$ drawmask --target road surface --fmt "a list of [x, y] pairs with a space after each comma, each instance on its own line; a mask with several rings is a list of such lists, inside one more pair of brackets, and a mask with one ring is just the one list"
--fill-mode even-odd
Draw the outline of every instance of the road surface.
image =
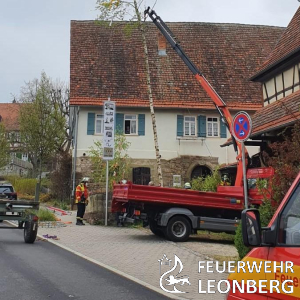
[[[60, 300], [64, 299], [101, 300], [130, 299], [149, 300], [166, 300], [167, 298], [127, 279], [111, 272], [54, 245], [45, 241], [37, 241], [33, 244], [25, 244], [23, 238], [23, 230], [0, 229], [0, 291], [1, 299], [10, 300], [30, 300], [35, 299], [39, 300], [50, 299]], [[0, 226], [5, 226], [5, 223], [1, 223]], [[120, 249], [120, 255], [122, 255], [122, 249]]]

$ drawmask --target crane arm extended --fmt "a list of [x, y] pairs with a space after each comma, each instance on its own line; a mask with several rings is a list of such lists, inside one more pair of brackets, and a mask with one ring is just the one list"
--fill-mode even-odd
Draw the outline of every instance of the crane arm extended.
[[[229, 131], [231, 135], [235, 151], [237, 154], [237, 174], [235, 184], [235, 186], [243, 186], [243, 178], [242, 153], [242, 146], [240, 142], [236, 140], [232, 134], [232, 117], [228, 108], [226, 104], [210, 84], [204, 76], [198, 69], [181, 48], [174, 35], [168, 27], [155, 12], [148, 7], [145, 11], [145, 16], [148, 15], [169, 43], [179, 56], [184, 62], [193, 74], [206, 92], [212, 100], [222, 119]], [[246, 156], [247, 158], [247, 151]], [[247, 159], [246, 162], [247, 165]]]

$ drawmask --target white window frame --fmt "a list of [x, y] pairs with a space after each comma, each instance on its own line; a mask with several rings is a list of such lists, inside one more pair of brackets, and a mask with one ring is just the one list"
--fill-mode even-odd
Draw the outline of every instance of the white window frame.
[[[219, 118], [217, 117], [207, 117], [206, 124], [207, 122], [207, 137], [220, 137], [220, 125]], [[211, 133], [209, 132], [209, 128], [211, 124]], [[214, 133], [214, 129], [216, 129], [217, 130], [216, 135]]]
[[[127, 135], [137, 135], [138, 133], [138, 115], [136, 114], [124, 114], [124, 134]], [[126, 123], [130, 122], [130, 133], [126, 133]], [[133, 129], [134, 127], [134, 121], [135, 123], [135, 133]], [[132, 118], [133, 117], [135, 118]]]
[[28, 153], [22, 153], [22, 160], [24, 161], [28, 161]]
[[[95, 135], [103, 135], [104, 125], [104, 118], [103, 114], [99, 113], [96, 113], [95, 116]], [[100, 121], [101, 123], [101, 129], [99, 133], [97, 130], [97, 122]]]
[[[197, 131], [196, 120], [197, 120], [196, 116], [184, 116], [184, 123], [183, 127], [184, 125], [183, 131], [184, 129], [184, 136], [195, 137], [197, 136]], [[186, 134], [186, 122], [189, 126], [188, 127], [188, 134]], [[194, 134], [192, 134], [192, 126], [190, 125], [194, 124]], [[194, 121], [190, 120], [185, 120], [188, 118], [194, 118]]]

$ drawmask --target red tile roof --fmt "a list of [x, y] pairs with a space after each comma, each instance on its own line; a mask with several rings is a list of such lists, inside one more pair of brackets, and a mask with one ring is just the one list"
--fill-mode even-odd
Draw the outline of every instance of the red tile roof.
[[286, 126], [293, 123], [300, 118], [300, 90], [292, 94], [274, 102], [259, 110], [255, 113], [252, 119], [253, 123], [253, 128], [251, 136], [253, 136], [276, 129]]
[[266, 71], [280, 61], [284, 59], [289, 57], [289, 56], [297, 51], [300, 51], [300, 7], [299, 7], [289, 24], [278, 41], [275, 48], [273, 50], [265, 62], [256, 70], [256, 75], [252, 77], [255, 78], [258, 73], [262, 73]]
[[[120, 106], [133, 106], [148, 107], [148, 95], [147, 91], [142, 42], [138, 29], [133, 29], [131, 34], [127, 36], [124, 32], [125, 22], [116, 22], [114, 27], [101, 26], [92, 21], [71, 21], [70, 93], [70, 105], [99, 105], [110, 96]], [[193, 23], [166, 23], [176, 36], [185, 52], [205, 76], [230, 108], [256, 110], [262, 106], [261, 93], [261, 84], [247, 81], [255, 67], [262, 63], [282, 33], [284, 28], [266, 26], [231, 24]], [[146, 34], [150, 58], [151, 80], [153, 90], [154, 106], [159, 107], [214, 108], [210, 99], [173, 49], [167, 44], [167, 56], [158, 56], [158, 31], [153, 23], [147, 22]]]
[[19, 130], [19, 117], [20, 105], [22, 104], [14, 103], [0, 103], [0, 110], [1, 122], [3, 122], [7, 131], [14, 131]]

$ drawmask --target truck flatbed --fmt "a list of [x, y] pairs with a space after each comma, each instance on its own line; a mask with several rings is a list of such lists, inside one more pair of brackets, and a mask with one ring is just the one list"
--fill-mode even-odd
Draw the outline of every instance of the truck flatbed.
[[[177, 188], [173, 188], [139, 185], [129, 183], [125, 184], [115, 184], [113, 191], [113, 204], [117, 204], [119, 202], [132, 202], [149, 203], [157, 205], [172, 205], [188, 207], [192, 206], [223, 209], [229, 209], [242, 211], [244, 207], [244, 203], [243, 188], [232, 186], [222, 187], [216, 192], [203, 192]], [[119, 210], [113, 206], [111, 211], [116, 212]]]

